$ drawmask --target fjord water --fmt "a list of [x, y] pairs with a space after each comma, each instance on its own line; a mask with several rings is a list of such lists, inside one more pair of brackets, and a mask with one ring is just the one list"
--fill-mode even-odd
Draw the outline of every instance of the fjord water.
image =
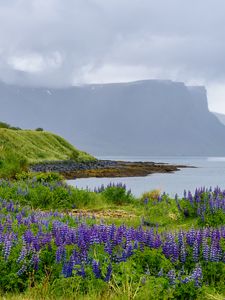
[[[102, 185], [106, 185], [110, 183], [117, 183], [121, 182], [126, 185], [128, 189], [130, 189], [135, 196], [140, 196], [143, 192], [155, 189], [160, 189], [162, 193], [163, 191], [173, 196], [177, 193], [181, 197], [185, 189], [194, 192], [195, 189], [199, 187], [213, 187], [218, 186], [225, 189], [225, 157], [187, 157], [183, 156], [179, 157], [178, 156], [170, 157], [150, 157], [144, 156], [122, 157], [118, 156], [108, 157], [103, 157], [97, 157], [100, 159], [120, 160], [129, 161], [150, 161], [157, 162], [190, 166], [174, 173], [154, 174], [144, 177], [135, 177], [113, 178], [86, 178], [73, 180], [69, 180], [68, 183], [79, 188], [87, 188], [91, 190]], [[195, 167], [197, 168], [192, 168], [191, 166]]]

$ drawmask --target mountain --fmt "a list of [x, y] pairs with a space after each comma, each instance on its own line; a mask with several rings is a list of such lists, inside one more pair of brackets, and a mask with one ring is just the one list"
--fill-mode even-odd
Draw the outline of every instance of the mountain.
[[31, 128], [42, 127], [47, 130], [55, 132], [61, 135], [78, 147], [96, 155], [225, 155], [225, 126], [208, 110], [207, 95], [204, 87], [189, 87], [182, 83], [163, 80], [145, 80], [130, 83], [96, 84], [56, 89], [37, 88], [0, 84], [0, 120], [15, 124], [23, 128]]
[[225, 115], [220, 113], [214, 112], [212, 113], [218, 118], [221, 123], [225, 125]]

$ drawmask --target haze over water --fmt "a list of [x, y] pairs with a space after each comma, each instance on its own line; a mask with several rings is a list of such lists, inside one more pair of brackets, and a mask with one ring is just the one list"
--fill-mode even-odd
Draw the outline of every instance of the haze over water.
[[144, 177], [109, 178], [85, 178], [67, 181], [70, 184], [79, 188], [88, 188], [92, 190], [96, 187], [109, 184], [110, 182], [115, 183], [121, 182], [125, 184], [129, 190], [130, 189], [135, 196], [140, 196], [143, 192], [155, 189], [159, 189], [162, 191], [174, 196], [177, 192], [180, 197], [185, 189], [194, 192], [195, 189], [203, 186], [210, 187], [218, 186], [225, 189], [225, 157], [172, 157], [153, 157], [141, 156], [125, 157], [119, 156], [107, 157], [97, 157], [100, 159], [122, 160], [129, 161], [150, 161], [190, 166], [194, 166], [197, 168], [186, 168], [174, 173], [154, 174]]

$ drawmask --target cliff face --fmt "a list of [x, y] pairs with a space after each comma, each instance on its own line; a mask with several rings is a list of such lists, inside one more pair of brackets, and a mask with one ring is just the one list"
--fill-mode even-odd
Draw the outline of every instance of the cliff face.
[[183, 83], [167, 81], [150, 80], [127, 83], [97, 85], [90, 85], [61, 89], [27, 88], [0, 84], [0, 120], [26, 128], [44, 127], [46, 130], [50, 130], [62, 135], [77, 146], [97, 155], [225, 155], [225, 127], [208, 109], [206, 90], [202, 87], [187, 87]]
[[225, 125], [225, 115], [220, 113], [213, 112], [214, 115], [218, 118], [221, 123]]

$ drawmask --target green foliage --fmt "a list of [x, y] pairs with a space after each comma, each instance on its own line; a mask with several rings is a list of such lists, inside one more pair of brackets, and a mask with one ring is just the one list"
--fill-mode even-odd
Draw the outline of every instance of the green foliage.
[[145, 300], [147, 299], [149, 300], [174, 299], [173, 295], [173, 291], [169, 286], [168, 280], [167, 279], [153, 276], [151, 276], [146, 279], [144, 279], [142, 285], [143, 285], [138, 294], [137, 299], [141, 300]]
[[16, 174], [22, 171], [23, 171], [27, 170], [28, 164], [28, 162], [25, 157], [21, 156], [18, 152], [18, 154], [11, 150], [10, 149], [6, 151], [5, 149], [0, 147], [0, 177], [6, 178], [10, 177], [15, 178]]
[[2, 128], [14, 130], [21, 130], [21, 128], [12, 126], [4, 122], [0, 122], [0, 128]]
[[86, 295], [90, 295], [90, 298], [94, 300], [95, 299], [101, 299], [102, 295], [107, 288], [107, 284], [101, 280], [99, 280], [91, 276], [91, 278], [82, 279], [78, 276], [74, 276], [73, 278], [64, 278], [56, 279], [51, 289], [57, 300], [58, 299], [62, 298], [63, 299], [82, 299]]
[[39, 127], [34, 130], [38, 131], [44, 131], [44, 129], [40, 127]]
[[[104, 205], [105, 198], [99, 194], [73, 188], [67, 185], [61, 181], [52, 181], [55, 176], [57, 177], [58, 175], [54, 173], [48, 173], [29, 179], [27, 179], [24, 181], [19, 181], [12, 183], [2, 181], [0, 185], [0, 197], [8, 200], [12, 199], [23, 205], [28, 205], [34, 208], [47, 209], [68, 209], [90, 207], [96, 207]], [[23, 173], [21, 176], [27, 175]]]
[[206, 226], [204, 225], [216, 227], [220, 225], [221, 224], [225, 224], [225, 214], [223, 210], [221, 209], [217, 211], [214, 214], [208, 213], [205, 214], [204, 219], [203, 219], [199, 217], [198, 220], [198, 224], [201, 226]]
[[219, 262], [215, 263], [209, 262], [203, 265], [203, 274], [204, 278], [206, 278], [209, 285], [212, 286], [217, 289], [217, 291], [222, 293], [223, 291], [225, 294], [225, 267], [224, 263]]
[[175, 299], [182, 300], [189, 299], [193, 299], [193, 300], [198, 298], [198, 297], [201, 293], [201, 289], [196, 288], [196, 287], [193, 281], [191, 281], [185, 284], [182, 284], [180, 283], [174, 287], [173, 292], [173, 296]]
[[143, 215], [143, 221], [145, 225], [152, 226], [165, 226], [169, 224], [176, 224], [182, 221], [183, 217], [181, 213], [180, 213], [174, 200], [166, 197], [163, 197], [159, 202], [158, 198], [157, 200], [144, 200], [143, 203], [144, 207], [145, 207]]
[[130, 191], [127, 191], [126, 188], [122, 187], [118, 187], [112, 186], [111, 187], [107, 187], [102, 193], [108, 202], [118, 205], [126, 204], [131, 203], [134, 199]]
[[40, 172], [41, 173], [29, 172], [22, 172], [16, 175], [16, 177], [17, 180], [32, 180], [36, 182], [42, 183], [43, 182], [50, 182], [63, 181], [63, 176], [56, 172], [48, 172], [44, 173]]
[[150, 200], [157, 200], [160, 196], [161, 193], [160, 190], [156, 189], [155, 190], [147, 191], [149, 192], [144, 192], [141, 196], [141, 201], [143, 201], [143, 202], [147, 200], [147, 199]]

